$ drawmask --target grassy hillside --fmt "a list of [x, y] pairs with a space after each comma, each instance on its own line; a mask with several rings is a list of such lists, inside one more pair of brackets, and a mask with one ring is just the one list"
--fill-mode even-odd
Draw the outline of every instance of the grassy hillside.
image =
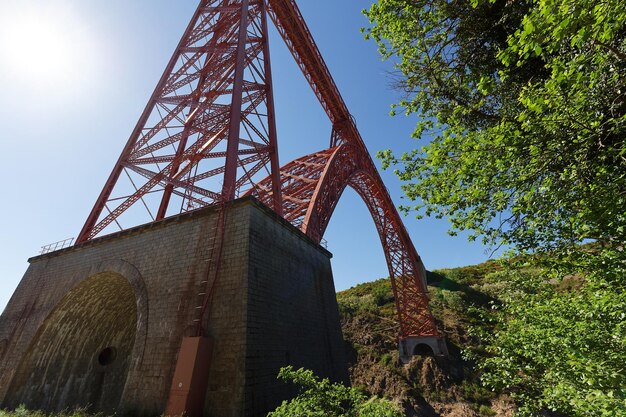
[[352, 382], [370, 393], [393, 399], [402, 404], [407, 416], [446, 417], [510, 416], [547, 417], [626, 416], [626, 292], [620, 283], [588, 278], [580, 274], [565, 275], [528, 265], [515, 269], [503, 268], [499, 263], [493, 261], [474, 266], [430, 272], [428, 276], [431, 309], [446, 337], [450, 358], [416, 357], [405, 367], [399, 363], [396, 342], [395, 308], [389, 280], [385, 279], [356, 286], [337, 295], [345, 338], [351, 347]]
[[398, 357], [396, 336], [398, 332], [395, 316], [395, 308], [389, 279], [384, 279], [362, 284], [337, 294], [345, 339], [352, 347], [351, 370], [353, 384], [363, 387], [369, 393], [394, 399], [402, 403], [408, 416], [470, 417], [475, 416], [509, 416], [515, 407], [507, 395], [493, 392], [480, 386], [480, 374], [472, 357], [486, 355], [479, 333], [492, 331], [488, 316], [492, 305], [507, 286], [505, 274], [496, 262], [488, 262], [475, 266], [429, 272], [428, 278], [432, 311], [446, 335], [450, 358], [446, 360], [430, 357], [416, 357], [406, 366], [400, 366]]

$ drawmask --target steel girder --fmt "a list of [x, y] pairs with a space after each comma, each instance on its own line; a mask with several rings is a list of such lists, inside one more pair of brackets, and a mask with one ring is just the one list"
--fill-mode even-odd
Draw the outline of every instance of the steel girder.
[[[271, 174], [275, 188], [280, 184], [271, 72], [269, 54], [266, 3], [261, 0], [202, 0], [194, 15], [78, 237], [77, 244], [91, 239], [103, 232], [109, 225], [126, 220], [135, 224], [163, 219], [166, 215], [190, 210], [233, 198], [251, 188], [256, 180]], [[270, 205], [280, 213], [282, 207], [280, 189], [273, 188], [274, 201]], [[145, 212], [126, 214], [130, 208], [145, 208]]]
[[[400, 327], [400, 338], [413, 336], [430, 337], [440, 337], [434, 319], [429, 310], [424, 267], [377, 171], [369, 155], [358, 146], [349, 143], [345, 143], [329, 149], [299, 158], [281, 167], [284, 218], [290, 221], [316, 242], [320, 242], [328, 225], [333, 212], [346, 186], [352, 187], [363, 199], [374, 221], [385, 255], [389, 271], [396, 304]], [[269, 187], [272, 179], [268, 178], [258, 183], [254, 191], [247, 193], [257, 196], [263, 203], [269, 203], [273, 200]]]

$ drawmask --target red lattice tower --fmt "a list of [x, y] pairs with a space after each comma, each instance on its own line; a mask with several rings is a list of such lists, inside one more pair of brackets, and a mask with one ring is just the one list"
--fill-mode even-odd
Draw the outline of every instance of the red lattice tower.
[[[107, 233], [114, 228], [161, 220], [167, 216], [231, 200], [240, 196], [253, 195], [295, 225], [316, 242], [320, 242], [336, 205], [346, 186], [351, 186], [364, 200], [373, 218], [386, 255], [400, 324], [400, 348], [404, 358], [411, 355], [416, 344], [427, 343], [437, 353], [445, 353], [445, 345], [429, 309], [424, 267], [398, 214], [349, 112], [294, 0], [202, 0], [104, 187], [77, 240], [81, 243]], [[330, 148], [295, 160], [279, 168], [268, 36], [268, 15], [277, 28], [331, 121], [333, 128]]]

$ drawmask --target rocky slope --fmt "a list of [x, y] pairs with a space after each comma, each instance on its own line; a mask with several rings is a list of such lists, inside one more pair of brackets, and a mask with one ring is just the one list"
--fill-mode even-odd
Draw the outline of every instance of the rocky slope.
[[409, 364], [401, 365], [398, 358], [396, 338], [397, 330], [394, 302], [389, 279], [362, 284], [337, 294], [344, 336], [348, 345], [352, 384], [360, 387], [369, 394], [387, 397], [400, 403], [408, 416], [441, 417], [482, 417], [492, 416], [507, 417], [512, 415], [515, 406], [505, 394], [491, 392], [480, 385], [480, 372], [473, 358], [485, 355], [479, 334], [490, 330], [489, 315], [490, 306], [503, 283], [498, 280], [500, 267], [496, 262], [489, 262], [476, 266], [436, 271], [429, 274], [428, 279], [432, 311], [438, 321], [439, 327], [445, 332], [450, 358], [414, 357]]

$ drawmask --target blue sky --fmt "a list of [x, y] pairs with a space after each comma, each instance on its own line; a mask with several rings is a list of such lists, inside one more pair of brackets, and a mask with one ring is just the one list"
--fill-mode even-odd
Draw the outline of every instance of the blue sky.
[[[1, 0], [0, 6], [0, 141], [3, 157], [0, 173], [3, 182], [0, 209], [0, 263], [1, 267], [0, 310], [4, 307], [28, 266], [27, 259], [37, 254], [40, 246], [77, 235], [197, 4], [195, 0]], [[365, 40], [359, 30], [367, 21], [360, 12], [370, 1], [300, 0], [299, 6], [371, 153], [388, 147], [400, 152], [417, 146], [410, 136], [417, 119], [400, 116], [388, 117], [389, 106], [400, 97], [390, 85], [391, 64], [381, 61], [373, 43]], [[270, 37], [281, 164], [329, 145], [330, 124], [284, 44], [272, 27]], [[325, 237], [332, 252], [335, 283], [338, 290], [388, 275], [382, 248], [366, 207], [352, 190], [347, 190], [335, 212]], [[462, 237], [448, 237], [446, 220], [417, 220], [407, 216], [405, 223], [427, 268], [432, 269], [479, 263], [487, 258], [485, 248]], [[391, 172], [382, 172], [383, 177], [396, 203], [401, 204], [400, 183]]]

